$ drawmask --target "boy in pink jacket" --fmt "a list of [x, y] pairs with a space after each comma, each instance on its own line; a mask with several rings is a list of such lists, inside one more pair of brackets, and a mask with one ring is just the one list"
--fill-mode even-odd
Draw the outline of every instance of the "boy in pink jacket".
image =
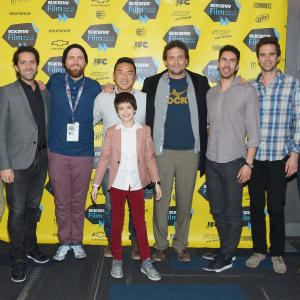
[[150, 257], [150, 250], [148, 242], [145, 218], [144, 193], [144, 188], [152, 182], [155, 183], [155, 197], [158, 201], [161, 197], [161, 192], [158, 171], [154, 154], [154, 149], [150, 131], [150, 127], [140, 124], [134, 120], [134, 115], [137, 108], [136, 101], [133, 95], [127, 92], [123, 92], [116, 95], [114, 103], [116, 111], [121, 121], [120, 123], [109, 128], [106, 133], [102, 151], [95, 175], [92, 193], [92, 197], [95, 202], [99, 187], [102, 181], [105, 171], [109, 166], [109, 185], [112, 208], [112, 249], [113, 259], [111, 273], [112, 277], [117, 278], [123, 278], [122, 261], [122, 248], [121, 241], [124, 217], [125, 202], [127, 198], [131, 208], [133, 221], [136, 231], [138, 244], [142, 263], [141, 268], [141, 272], [148, 276], [150, 280], [159, 281], [161, 277], [152, 264]]

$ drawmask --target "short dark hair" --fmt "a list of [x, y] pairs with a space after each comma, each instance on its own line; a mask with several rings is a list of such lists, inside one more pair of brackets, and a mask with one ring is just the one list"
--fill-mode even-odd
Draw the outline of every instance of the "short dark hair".
[[188, 61], [189, 61], [189, 50], [185, 43], [179, 40], [175, 40], [170, 42], [164, 47], [163, 54], [163, 60], [165, 61], [167, 58], [167, 52], [173, 48], [179, 48], [183, 50], [184, 50], [185, 56]]
[[131, 93], [127, 92], [123, 92], [116, 94], [115, 101], [114, 99], [114, 104], [116, 112], [118, 112], [118, 105], [122, 104], [123, 103], [129, 103], [133, 106], [134, 110], [137, 110], [137, 105], [135, 97]]
[[86, 51], [83, 46], [80, 45], [75, 43], [76, 44], [72, 44], [65, 48], [64, 53], [63, 51], [62, 62], [62, 63], [65, 68], [65, 64], [67, 56], [70, 50], [74, 49], [72, 48], [76, 48], [80, 50], [81, 50], [84, 56], [86, 64], [88, 64], [88, 56]]
[[13, 60], [12, 60], [14, 65], [16, 66], [18, 63], [19, 58], [19, 54], [26, 52], [28, 53], [32, 53], [35, 57], [35, 59], [37, 63], [38, 66], [40, 62], [40, 56], [38, 51], [32, 46], [21, 46], [14, 52], [13, 56]]
[[122, 63], [126, 63], [130, 64], [134, 67], [134, 71], [136, 74], [136, 67], [133, 59], [129, 57], [123, 57], [119, 58], [116, 62], [114, 66], [114, 72], [115, 72], [118, 65]]
[[275, 45], [276, 51], [278, 57], [281, 56], [281, 51], [280, 46], [278, 40], [275, 36], [271, 36], [269, 37], [265, 37], [261, 38], [259, 42], [257, 43], [256, 48], [256, 52], [257, 58], [259, 57], [259, 53], [260, 47], [264, 45], [269, 44]]
[[237, 59], [237, 63], [239, 63], [240, 59], [240, 52], [235, 46], [231, 45], [228, 44], [228, 45], [223, 46], [219, 51], [219, 55], [218, 59], [219, 61], [221, 57], [223, 53], [223, 52], [228, 51], [229, 51], [235, 54]]

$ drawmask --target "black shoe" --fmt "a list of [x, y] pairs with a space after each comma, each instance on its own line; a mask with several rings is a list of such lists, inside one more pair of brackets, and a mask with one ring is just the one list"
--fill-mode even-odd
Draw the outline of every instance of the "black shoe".
[[217, 254], [217, 252], [206, 252], [201, 255], [202, 257], [203, 258], [209, 260], [214, 260], [216, 258]]
[[225, 257], [225, 255], [221, 253], [219, 254], [218, 254], [216, 258], [210, 262], [207, 266], [203, 267], [204, 270], [209, 271], [217, 272], [218, 273], [223, 271], [232, 267], [232, 257]]
[[[201, 255], [202, 257], [203, 258], [209, 260], [215, 260], [216, 256], [217, 258], [218, 253], [216, 252], [206, 252]], [[232, 256], [232, 262], [236, 260], [236, 256]]]
[[26, 262], [23, 260], [15, 260], [13, 263], [12, 267], [12, 271], [11, 280], [17, 283], [18, 283], [22, 282], [26, 280]]
[[48, 262], [49, 261], [49, 257], [41, 252], [40, 251], [39, 249], [35, 249], [32, 251], [28, 252], [27, 257], [28, 258], [32, 260], [36, 263], [43, 264]]

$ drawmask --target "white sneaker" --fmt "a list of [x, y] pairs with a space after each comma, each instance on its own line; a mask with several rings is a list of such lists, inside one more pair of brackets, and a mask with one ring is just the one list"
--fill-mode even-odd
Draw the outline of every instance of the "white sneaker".
[[283, 256], [272, 256], [271, 259], [273, 264], [273, 268], [274, 272], [281, 274], [282, 274], [286, 273], [287, 269], [286, 265], [282, 257]]
[[59, 261], [63, 261], [65, 258], [68, 252], [71, 248], [70, 249], [70, 245], [61, 245], [57, 250], [55, 255], [53, 256], [53, 260]]
[[75, 259], [83, 259], [87, 257], [87, 255], [85, 251], [82, 246], [83, 245], [71, 245], [71, 249], [73, 250]]
[[149, 279], [153, 281], [157, 281], [161, 280], [161, 277], [157, 270], [154, 267], [151, 259], [149, 258], [144, 261], [143, 262], [141, 266], [141, 272], [145, 274]]
[[255, 253], [247, 259], [245, 265], [246, 263], [246, 266], [250, 268], [254, 268], [258, 267], [262, 260], [263, 261], [266, 257], [266, 255], [264, 254], [259, 253]]
[[117, 260], [113, 259], [112, 263], [111, 276], [117, 279], [122, 278], [123, 276], [122, 264], [122, 260]]

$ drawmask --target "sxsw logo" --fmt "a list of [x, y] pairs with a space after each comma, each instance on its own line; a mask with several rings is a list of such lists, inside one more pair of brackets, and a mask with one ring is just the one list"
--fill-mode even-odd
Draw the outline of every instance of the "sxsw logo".
[[57, 19], [60, 21], [64, 22], [68, 20], [68, 18], [75, 18], [78, 6], [80, 0], [47, 0], [44, 4], [42, 8], [49, 17], [53, 19]]
[[278, 40], [280, 36], [278, 32], [273, 28], [264, 28], [262, 29], [254, 29], [250, 31], [243, 41], [248, 47], [251, 51], [255, 52], [256, 46], [260, 39], [264, 37], [268, 37], [272, 36], [277, 37]]
[[2, 37], [11, 47], [18, 47], [24, 45], [29, 45], [34, 46], [37, 38], [37, 34], [40, 30], [32, 23], [21, 23], [23, 24], [18, 24], [10, 25]]
[[[176, 214], [177, 216], [176, 206], [171, 206], [169, 207], [168, 216], [168, 226], [174, 226], [172, 227], [176, 228]], [[194, 211], [192, 210], [190, 214], [190, 219], [192, 218], [193, 214]]]
[[97, 205], [91, 205], [86, 209], [85, 213], [85, 217], [90, 223], [99, 225], [99, 227], [103, 227], [104, 226], [105, 218], [105, 205], [103, 204], [99, 204]]
[[199, 188], [198, 193], [206, 200], [208, 200], [208, 195], [206, 182], [204, 182], [202, 186]]
[[50, 77], [52, 74], [57, 73], [65, 73], [65, 69], [62, 64], [62, 57], [60, 56], [56, 57], [53, 57], [49, 58], [42, 68], [43, 71]]
[[134, 45], [134, 48], [148, 48], [149, 46], [148, 42], [146, 41], [136, 41]]
[[215, 83], [219, 81], [219, 77], [218, 64], [217, 66], [218, 61], [216, 60], [211, 60], [202, 71], [209, 80], [210, 82]]
[[190, 5], [190, 0], [176, 0], [176, 5]]
[[231, 22], [236, 22], [239, 14], [240, 9], [240, 5], [238, 1], [236, 0], [212, 0], [207, 6], [204, 11], [214, 22], [220, 22], [220, 25], [227, 25]]
[[183, 26], [177, 26], [171, 27], [164, 37], [165, 42], [168, 43], [175, 40], [179, 40], [185, 43], [188, 48], [191, 49], [195, 49], [199, 40], [200, 32], [198, 28], [192, 25], [187, 25]]
[[160, 4], [160, 0], [146, 0], [142, 1], [127, 1], [125, 5], [123, 6], [123, 10], [127, 13], [130, 18], [134, 20], [138, 20], [145, 23], [150, 19], [156, 19]]
[[250, 214], [250, 207], [248, 206], [246, 207], [242, 207], [242, 222], [243, 226], [249, 227], [249, 229], [251, 225]]
[[119, 31], [118, 27], [117, 29], [113, 24], [102, 24], [100, 25], [93, 25], [89, 26], [85, 33], [83, 34], [82, 38], [85, 42], [89, 44], [90, 47], [94, 48], [98, 48], [99, 51], [103, 51], [106, 52], [108, 48], [114, 48], [116, 43]]
[[139, 57], [137, 58], [133, 58], [134, 62], [136, 66], [137, 81], [142, 84], [145, 79], [146, 78], [156, 74], [158, 69], [158, 62], [154, 61], [153, 57]]

